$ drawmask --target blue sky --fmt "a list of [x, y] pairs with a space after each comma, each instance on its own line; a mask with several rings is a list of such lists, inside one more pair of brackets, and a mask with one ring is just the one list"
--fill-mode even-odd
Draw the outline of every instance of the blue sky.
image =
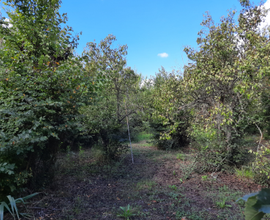
[[[67, 24], [72, 27], [76, 33], [82, 32], [77, 50], [78, 55], [82, 52], [87, 42], [91, 42], [95, 40], [98, 42], [109, 34], [115, 35], [117, 39], [115, 46], [127, 44], [128, 46], [127, 65], [136, 70], [144, 76], [154, 75], [162, 65], [168, 71], [175, 69], [179, 69], [188, 62], [184, 52], [183, 53], [184, 46], [191, 46], [196, 48], [197, 33], [201, 30], [200, 24], [206, 11], [210, 13], [215, 21], [218, 22], [221, 16], [227, 16], [229, 8], [239, 11], [241, 8], [238, 0], [195, 0], [191, 1], [185, 0], [76, 0], [63, 0], [60, 12], [67, 13], [69, 19]], [[166, 57], [157, 56], [158, 54], [169, 55]], [[258, 4], [261, 0], [255, 0], [254, 3]]]

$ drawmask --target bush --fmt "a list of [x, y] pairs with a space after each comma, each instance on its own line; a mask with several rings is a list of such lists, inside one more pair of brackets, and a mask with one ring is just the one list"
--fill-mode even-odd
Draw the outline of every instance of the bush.
[[[154, 145], [158, 147], [158, 149], [164, 150], [179, 149], [179, 148], [187, 146], [189, 143], [189, 139], [187, 130], [189, 126], [188, 116], [188, 112], [182, 112], [174, 119], [178, 122], [175, 122], [171, 124], [165, 124], [162, 122], [157, 121], [159, 120], [154, 120], [150, 121], [149, 126], [150, 124], [150, 130], [152, 134], [152, 137]], [[165, 133], [169, 133], [170, 131], [170, 137], [168, 138], [164, 138], [163, 135]], [[176, 125], [172, 125], [172, 124], [176, 124], [177, 123], [176, 127], [172, 133], [171, 128], [171, 127]]]
[[100, 137], [99, 146], [101, 147], [104, 157], [107, 161], [118, 160], [122, 154], [126, 153], [128, 149], [128, 145], [124, 143], [128, 141], [126, 134], [124, 134], [116, 130], [112, 131], [105, 130], [101, 129], [100, 133]]
[[249, 152], [253, 154], [255, 157], [255, 159], [252, 165], [253, 165], [253, 170], [255, 174], [254, 177], [254, 182], [258, 183], [259, 184], [269, 186], [270, 184], [270, 163], [269, 158], [265, 157], [270, 153], [270, 151], [267, 147], [263, 146], [259, 146], [261, 147], [258, 147], [257, 151], [254, 151], [250, 150]]
[[102, 146], [104, 151], [104, 155], [107, 160], [109, 161], [113, 160], [117, 161], [119, 160], [121, 155], [125, 154], [128, 150], [129, 148], [127, 144], [123, 144], [117, 141], [113, 141], [109, 143], [110, 144], [106, 146]]
[[227, 143], [226, 139], [222, 133], [218, 135], [217, 129], [210, 126], [204, 129], [204, 126], [197, 124], [193, 124], [192, 130], [190, 130], [192, 141], [192, 146], [198, 150], [197, 156], [195, 170], [200, 173], [207, 172], [215, 172], [223, 170], [226, 170], [233, 173], [234, 171], [234, 167], [238, 167], [250, 161], [252, 157], [245, 148], [244, 142], [238, 138], [232, 138], [231, 143]]
[[250, 155], [247, 150], [242, 147], [235, 144], [236, 145], [230, 146], [223, 145], [215, 146], [206, 146], [199, 151], [196, 156], [196, 160], [197, 162], [195, 166], [195, 171], [199, 173], [210, 172], [216, 172], [224, 170], [228, 171], [232, 173], [234, 172], [234, 167], [238, 167], [242, 165], [247, 164], [250, 160], [251, 159]]
[[80, 134], [80, 124], [76, 118], [80, 115], [78, 110], [83, 103], [87, 103], [94, 87], [92, 83], [88, 85], [89, 78], [83, 71], [80, 59], [73, 56], [72, 51], [76, 45], [77, 38], [70, 39], [71, 28], [61, 28], [62, 23], [66, 21], [66, 16], [60, 16], [58, 12], [60, 5], [58, 0], [41, 1], [7, 0], [7, 4], [15, 9], [13, 13], [8, 13], [13, 28], [6, 28], [2, 25], [5, 21], [0, 19], [0, 38], [3, 38], [4, 44], [0, 51], [1, 62], [0, 75], [0, 162], [0, 197], [20, 190], [31, 178], [32, 182], [30, 185], [39, 187], [51, 173], [51, 167], [54, 163], [61, 144], [66, 142]]

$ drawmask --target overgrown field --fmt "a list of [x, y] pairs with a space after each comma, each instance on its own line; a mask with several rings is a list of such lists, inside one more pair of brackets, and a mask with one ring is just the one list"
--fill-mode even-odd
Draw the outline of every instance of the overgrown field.
[[[247, 0], [240, 0], [241, 11], [230, 10], [217, 24], [209, 13], [205, 13], [197, 39], [197, 49], [187, 46], [183, 49], [189, 61], [183, 67], [168, 72], [162, 66], [155, 75], [148, 78], [127, 66], [128, 45], [116, 45], [116, 36], [110, 34], [98, 43], [89, 41], [81, 54], [75, 53], [81, 33], [77, 34], [66, 23], [68, 19], [67, 14], [60, 14], [61, 0], [4, 0], [6, 17], [0, 16], [0, 220], [9, 218], [11, 212], [13, 219], [19, 219], [23, 209], [21, 196], [32, 197], [33, 193], [41, 192], [25, 207], [33, 219], [79, 220], [88, 219], [238, 219], [244, 219], [243, 212], [244, 202], [235, 200], [246, 194], [270, 186], [270, 120], [270, 27], [260, 29], [268, 12], [262, 4], [256, 5]], [[262, 189], [258, 195], [253, 195], [246, 201], [245, 218], [256, 215], [261, 219], [265, 213], [269, 213], [270, 189]], [[129, 152], [129, 143], [133, 140], [134, 162]], [[20, 213], [16, 212], [17, 201]]]
[[182, 151], [165, 152], [158, 150], [142, 139], [139, 143], [133, 144], [134, 164], [132, 164], [130, 154], [123, 155], [120, 161], [110, 165], [103, 162], [101, 151], [97, 148], [85, 151], [82, 150], [76, 153], [70, 152], [63, 154], [58, 160], [55, 178], [50, 187], [44, 189], [38, 198], [28, 206], [28, 211], [34, 215], [36, 219], [82, 220], [95, 219], [128, 219], [118, 216], [125, 213], [120, 208], [130, 206], [133, 216], [129, 219], [172, 219], [190, 219], [194, 220], [205, 219], [233, 219], [238, 220], [243, 219], [244, 201], [235, 202], [245, 194], [256, 191], [262, 187], [254, 183], [248, 176], [223, 172], [198, 174], [193, 171], [194, 154], [187, 148]]

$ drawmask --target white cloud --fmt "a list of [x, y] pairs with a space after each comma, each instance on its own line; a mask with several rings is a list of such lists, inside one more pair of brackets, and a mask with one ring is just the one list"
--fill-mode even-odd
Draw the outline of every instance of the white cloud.
[[10, 28], [14, 26], [10, 23], [9, 23], [9, 19], [7, 18], [6, 17], [4, 21], [8, 23], [10, 24], [7, 25], [3, 25], [5, 24], [1, 25], [5, 28]]
[[140, 84], [140, 88], [144, 87], [145, 86], [153, 86], [154, 84], [153, 79], [146, 79], [148, 78], [141, 80]]
[[[261, 29], [266, 27], [266, 26], [270, 24], [270, 10], [265, 18], [265, 21], [261, 24], [259, 28]], [[266, 9], [270, 9], [270, 0], [267, 0], [263, 5], [265, 8]]]
[[166, 53], [159, 53], [158, 56], [164, 58], [168, 57], [169, 55]]

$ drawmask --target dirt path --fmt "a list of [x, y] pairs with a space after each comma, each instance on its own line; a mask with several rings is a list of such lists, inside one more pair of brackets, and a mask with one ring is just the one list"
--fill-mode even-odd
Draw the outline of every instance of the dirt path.
[[[144, 142], [133, 146], [135, 164], [132, 164], [129, 154], [123, 157], [122, 161], [110, 166], [98, 164], [92, 151], [67, 156], [60, 161], [60, 165], [55, 180], [50, 189], [45, 190], [46, 194], [43, 195], [28, 209], [33, 211], [36, 219], [75, 220], [125, 219], [116, 216], [120, 213], [119, 207], [125, 207], [129, 204], [133, 208], [136, 215], [129, 219], [153, 219], [157, 220], [174, 219], [232, 219], [239, 220], [244, 219], [242, 212], [243, 210], [243, 203], [234, 201], [246, 193], [257, 191], [261, 187], [247, 180], [239, 180], [233, 175], [221, 173], [199, 175], [194, 173], [190, 173], [192, 166], [192, 155], [185, 155], [186, 160], [178, 160], [176, 157], [176, 152], [170, 153], [166, 153], [158, 150], [152, 147], [146, 147]], [[189, 179], [185, 179], [188, 175]]]

